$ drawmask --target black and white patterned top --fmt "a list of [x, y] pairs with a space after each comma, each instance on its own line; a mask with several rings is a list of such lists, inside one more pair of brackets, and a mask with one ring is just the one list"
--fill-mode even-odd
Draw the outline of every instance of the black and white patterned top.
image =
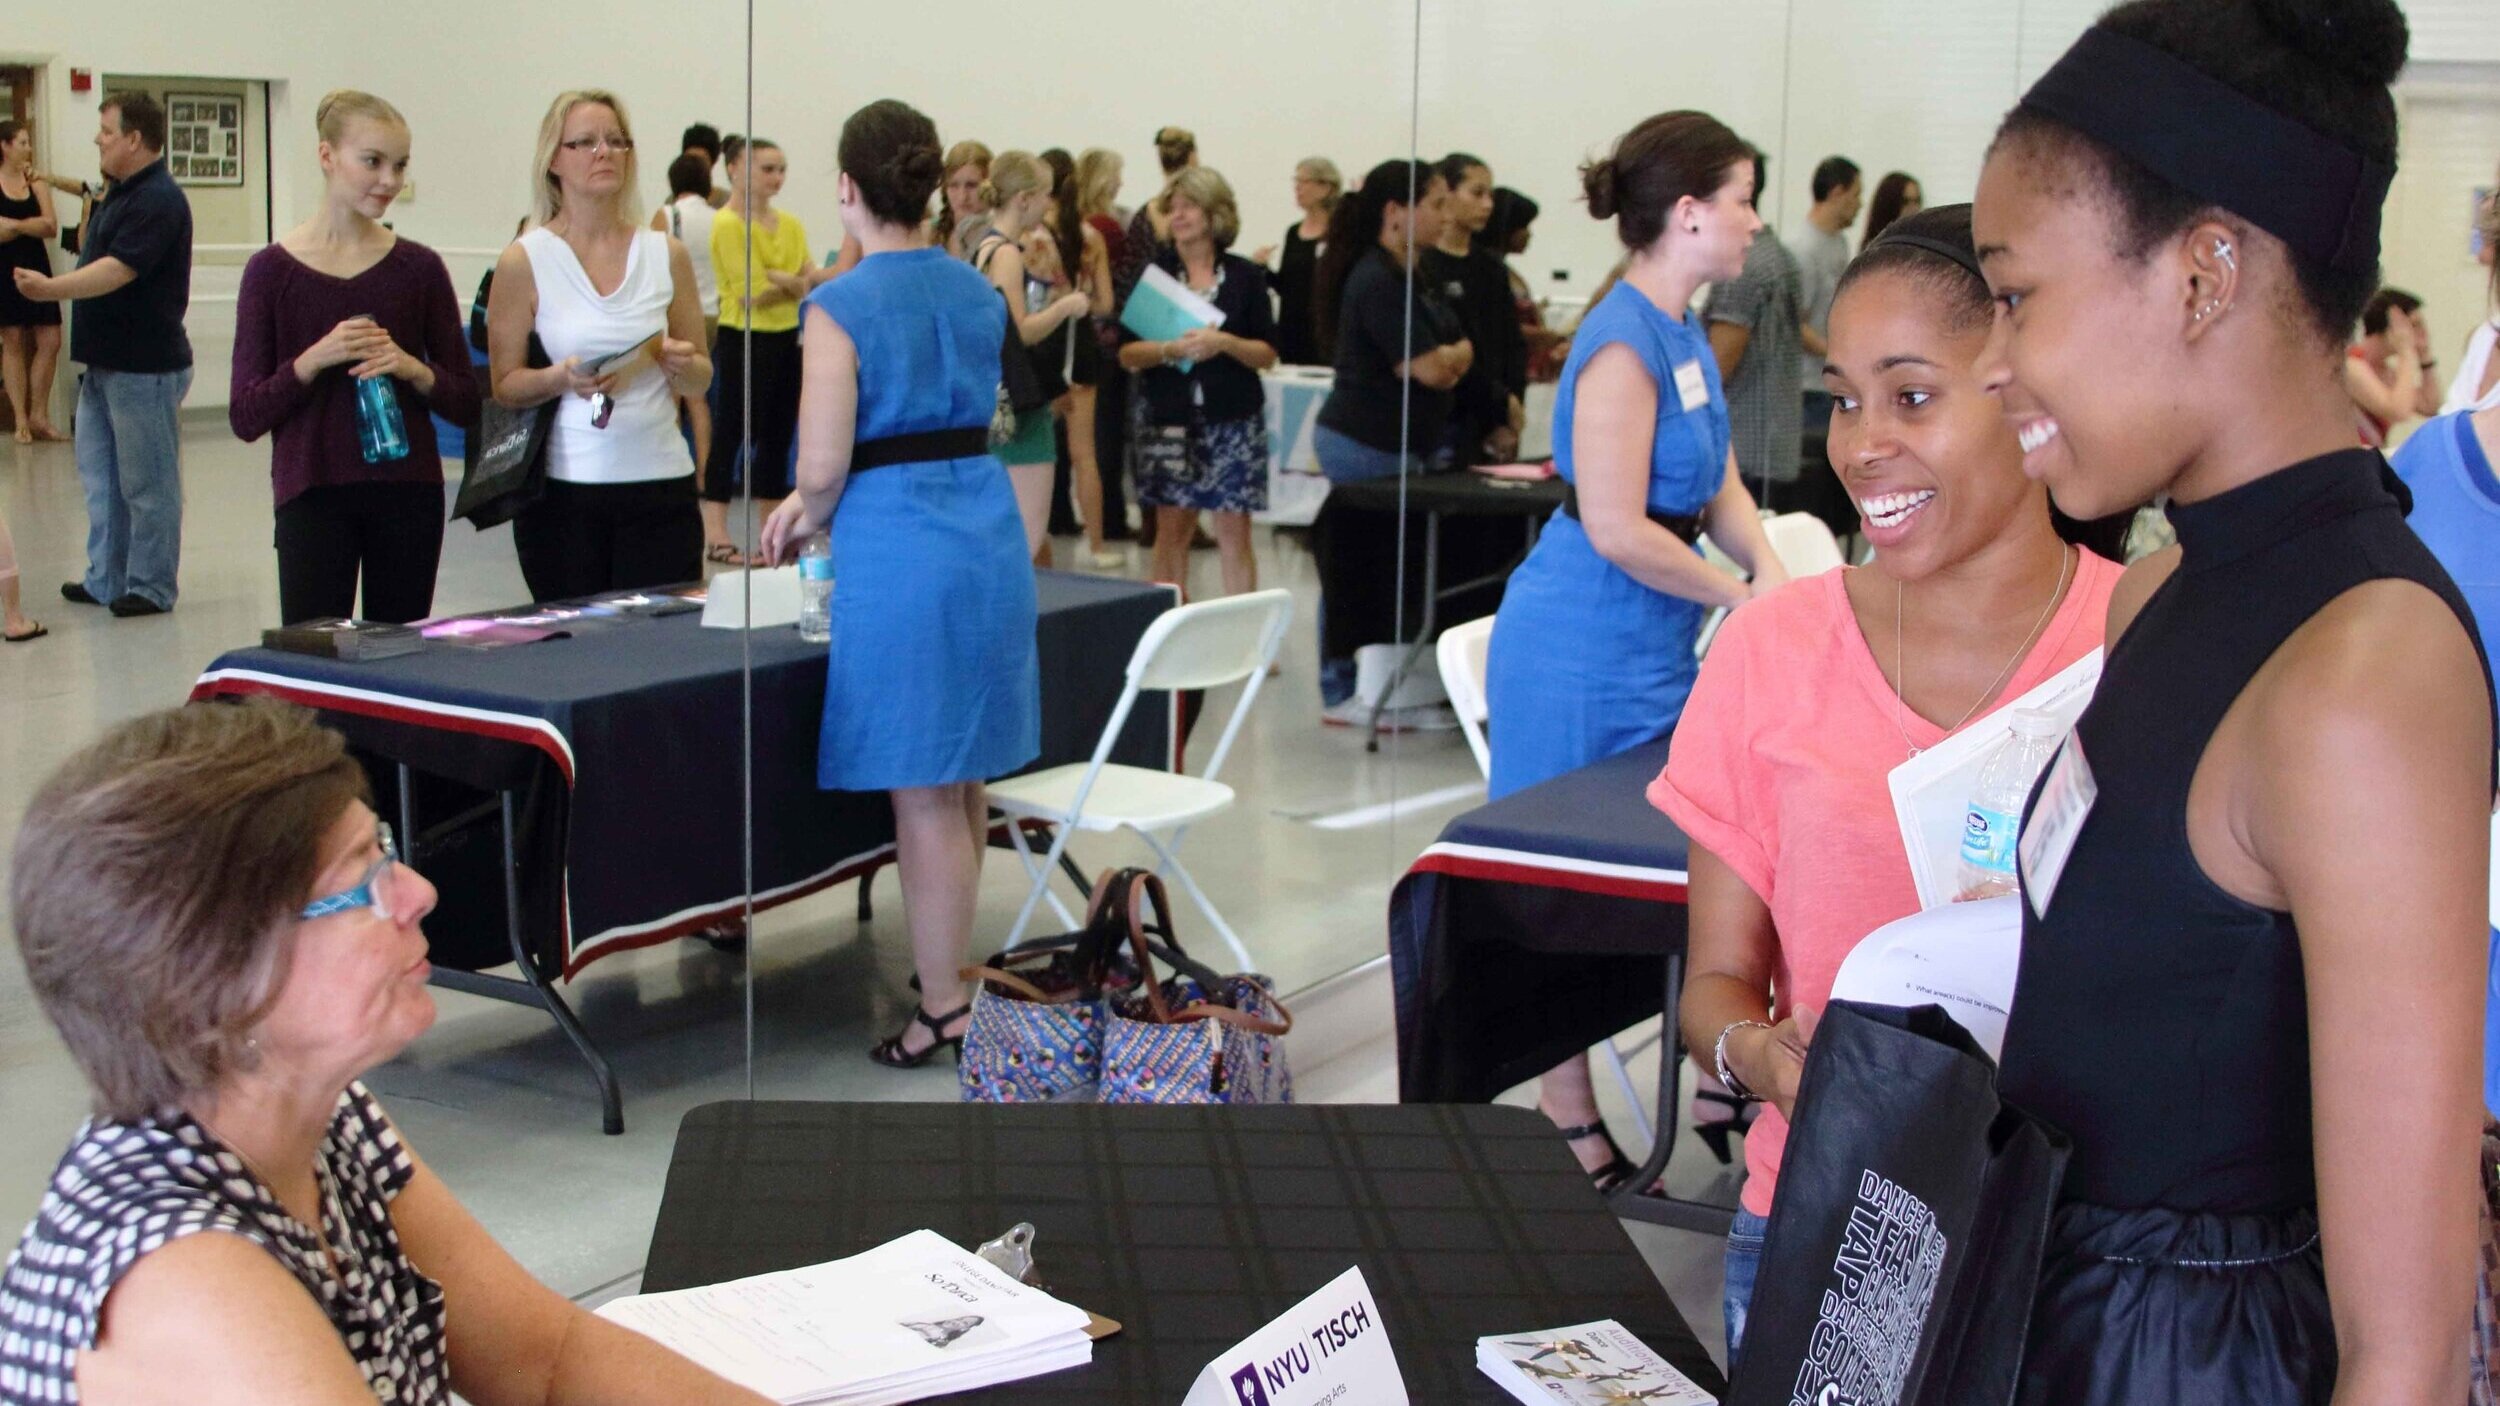
[[318, 1302], [381, 1403], [437, 1403], [450, 1401], [442, 1290], [407, 1260], [388, 1207], [413, 1174], [414, 1162], [368, 1089], [356, 1082], [345, 1090], [319, 1152], [324, 1234], [336, 1253], [336, 1273], [315, 1232], [290, 1216], [240, 1158], [197, 1121], [177, 1110], [131, 1124], [89, 1120], [57, 1168], [40, 1208], [0, 1277], [0, 1404], [76, 1402], [75, 1354], [95, 1344], [103, 1302], [118, 1280], [142, 1255], [201, 1230], [239, 1234], [272, 1254]]

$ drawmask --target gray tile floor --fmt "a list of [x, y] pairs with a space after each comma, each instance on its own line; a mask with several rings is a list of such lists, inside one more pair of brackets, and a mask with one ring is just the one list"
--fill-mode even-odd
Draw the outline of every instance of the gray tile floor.
[[[594, 1295], [638, 1274], [677, 1121], [689, 1107], [728, 1097], [936, 1099], [953, 1097], [952, 1069], [893, 1073], [868, 1064], [861, 1051], [907, 1016], [911, 996], [899, 893], [885, 874], [874, 921], [858, 923], [849, 886], [763, 916], [749, 960], [690, 941], [617, 956], [590, 967], [568, 992], [626, 1088], [628, 1133], [603, 1138], [587, 1071], [539, 1013], [442, 991], [438, 1026], [371, 1079], [419, 1149], [524, 1264], [567, 1294]], [[1183, 857], [1284, 990], [1299, 991], [1382, 956], [1385, 897], [1395, 877], [1450, 816], [1479, 799], [1474, 764], [1456, 733], [1393, 738], [1369, 755], [1356, 734], [1319, 725], [1314, 682], [1314, 572], [1305, 552], [1259, 532], [1262, 581], [1296, 591], [1297, 626], [1228, 769], [1243, 804], [1192, 832]], [[186, 430], [186, 530], [180, 607], [168, 617], [123, 621], [60, 601], [56, 586], [81, 570], [85, 517], [68, 447], [0, 445], [0, 506], [15, 532], [29, 607], [53, 629], [49, 639], [0, 654], [0, 870], [29, 794], [52, 765], [109, 721], [181, 701], [199, 670], [220, 651], [253, 641], [276, 611], [265, 448], [236, 443], [216, 416]], [[32, 1003], [13, 957], [0, 966], [0, 1228], [23, 1224], [84, 1101], [80, 1079]], [[1395, 1095], [1386, 971], [1336, 984], [1344, 1014], [1322, 1060], [1300, 1062], [1305, 1098], [1390, 1102]], [[508, 604], [525, 597], [507, 534], [452, 524], [436, 604], [444, 612]], [[1689, 1234], [1637, 1227], [1634, 1233], [1706, 1342], [1719, 1336], [1717, 1247]], [[1014, 861], [999, 854], [985, 873], [976, 945], [1003, 937], [1023, 889]], [[1679, 1151], [1673, 1182], [1686, 1193], [1729, 1194], [1724, 1177], [1695, 1144]], [[1081, 852], [1089, 867], [1121, 863], [1145, 851], [1096, 840]], [[1212, 554], [1199, 553], [1200, 588], [1215, 589]]]

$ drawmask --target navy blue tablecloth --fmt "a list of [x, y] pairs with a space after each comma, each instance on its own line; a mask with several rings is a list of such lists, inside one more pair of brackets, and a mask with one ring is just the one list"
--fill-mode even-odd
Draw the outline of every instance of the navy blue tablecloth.
[[[416, 654], [358, 664], [256, 648], [222, 654], [199, 679], [194, 699], [270, 694], [316, 708], [369, 762], [385, 819], [397, 816], [396, 766], [413, 769], [419, 828], [431, 837], [420, 858], [445, 895], [430, 928], [438, 965], [470, 969], [507, 962], [498, 831], [480, 801], [508, 790], [520, 803], [524, 931], [542, 973], [570, 975], [600, 955], [689, 933], [738, 913], [745, 891], [743, 754], [753, 756], [754, 882], [758, 907], [790, 901], [890, 859], [893, 816], [885, 794], [818, 791], [815, 761], [825, 693], [824, 646], [800, 640], [795, 629], [708, 630], [686, 615], [570, 620], [568, 637], [481, 651], [434, 640]], [[1042, 767], [1088, 759], [1124, 685], [1125, 664], [1144, 630], [1176, 600], [1169, 586], [1041, 572], [1037, 634], [1042, 665]], [[1139, 707], [1113, 753], [1128, 764], [1169, 767], [1175, 750], [1172, 708]], [[752, 735], [743, 726], [748, 661], [752, 663]], [[488, 822], [463, 828], [442, 823], [465, 813]]]
[[1664, 766], [1669, 742], [1660, 739], [1457, 816], [1400, 880], [1391, 898], [1389, 945], [1395, 986], [1401, 1099], [1413, 1102], [1485, 1101], [1634, 1024], [1660, 1014], [1665, 959], [1684, 950], [1687, 839], [1645, 799], [1644, 790]]

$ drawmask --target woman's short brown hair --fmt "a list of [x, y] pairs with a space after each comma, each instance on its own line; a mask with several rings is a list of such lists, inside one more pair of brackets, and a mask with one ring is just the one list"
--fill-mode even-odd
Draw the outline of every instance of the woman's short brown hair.
[[1214, 169], [1202, 166], [1186, 168], [1175, 175], [1166, 193], [1167, 210], [1169, 197], [1176, 195], [1188, 199], [1206, 214], [1212, 241], [1218, 249], [1228, 249], [1239, 236], [1240, 219], [1234, 193], [1225, 178]]
[[247, 1065], [246, 1037], [285, 983], [294, 924], [318, 877], [326, 834], [351, 803], [370, 798], [365, 775], [338, 735], [295, 706], [259, 699], [237, 705], [200, 704], [148, 714], [118, 725], [60, 766], [38, 790], [22, 821], [11, 880], [12, 916], [30, 987], [92, 1086], [97, 1114], [120, 1121], [142, 1117], [209, 1089]]

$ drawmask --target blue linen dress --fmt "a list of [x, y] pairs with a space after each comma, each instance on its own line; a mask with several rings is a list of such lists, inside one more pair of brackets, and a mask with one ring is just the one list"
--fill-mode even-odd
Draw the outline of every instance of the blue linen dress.
[[[1035, 759], [1040, 747], [1037, 599], [1022, 523], [1007, 472], [994, 454], [891, 465], [849, 476], [829, 528], [836, 580], [817, 783], [827, 790], [872, 791], [984, 781], [1011, 773]], [[859, 349], [857, 441], [989, 425], [998, 383], [1005, 307], [987, 279], [941, 249], [877, 253], [809, 295], [806, 306], [833, 319]]]
[[[1579, 521], [1557, 511], [1507, 585], [1489, 646], [1487, 692], [1492, 760], [1488, 794], [1495, 799], [1663, 736], [1674, 728], [1698, 671], [1694, 648], [1706, 607], [1642, 585], [1596, 552]], [[1706, 336], [1689, 323], [1665, 314], [1629, 283], [1619, 283], [1580, 323], [1558, 390], [1553, 429], [1557, 468], [1565, 479], [1575, 479], [1573, 432], [1579, 376], [1595, 353], [1618, 342], [1634, 350], [1659, 391], [1647, 503], [1650, 512], [1698, 514], [1723, 484], [1732, 433], [1725, 394]], [[1707, 402], [1688, 412], [1677, 387], [1676, 368], [1697, 366], [1707, 390]]]

